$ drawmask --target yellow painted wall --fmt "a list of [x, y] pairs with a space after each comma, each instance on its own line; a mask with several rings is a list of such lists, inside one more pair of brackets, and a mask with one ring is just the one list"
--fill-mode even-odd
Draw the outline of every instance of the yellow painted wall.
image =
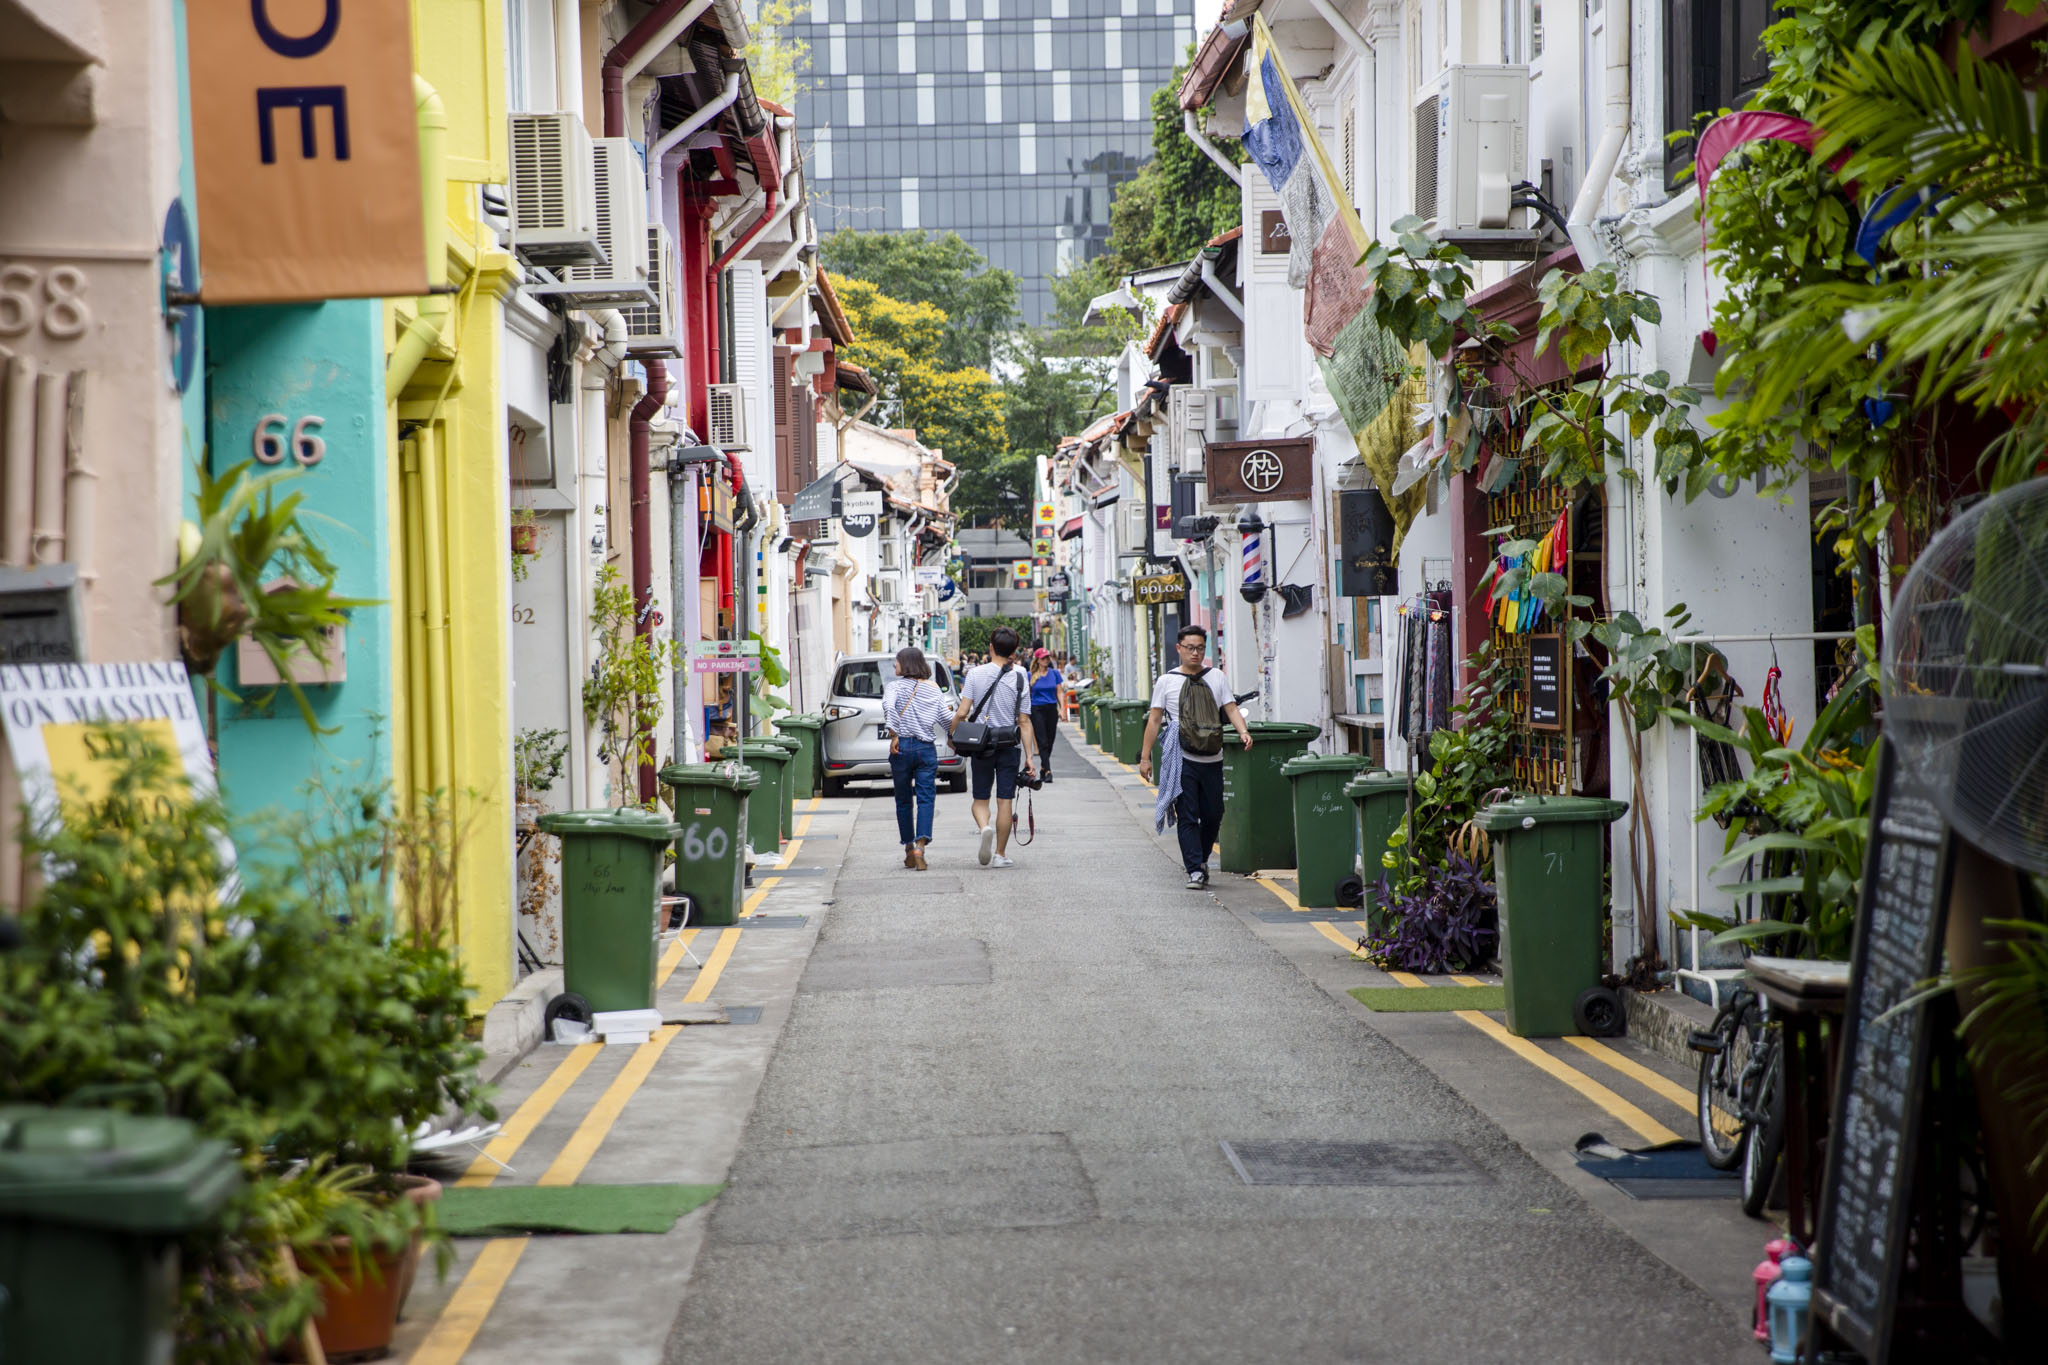
[[[450, 285], [457, 289], [441, 337], [400, 392], [387, 393], [392, 583], [394, 683], [391, 711], [393, 762], [400, 797], [417, 817], [431, 792], [450, 799], [462, 831], [454, 935], [481, 1014], [514, 984], [513, 827], [510, 769], [511, 740], [508, 451], [500, 358], [504, 297], [514, 286], [512, 260], [477, 216], [472, 182], [504, 182], [503, 0], [414, 0], [416, 66], [439, 94], [448, 116], [447, 243]], [[420, 308], [418, 299], [387, 304], [388, 342], [393, 345]]]

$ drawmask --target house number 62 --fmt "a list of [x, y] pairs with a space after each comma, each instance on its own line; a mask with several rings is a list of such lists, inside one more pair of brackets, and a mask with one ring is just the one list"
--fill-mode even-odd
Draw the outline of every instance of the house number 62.
[[317, 415], [302, 416], [286, 436], [285, 425], [289, 419], [284, 413], [270, 413], [260, 418], [255, 428], [252, 445], [255, 459], [265, 465], [281, 465], [288, 452], [296, 463], [303, 467], [310, 467], [320, 462], [325, 452], [325, 441], [317, 432], [324, 425], [325, 417]]

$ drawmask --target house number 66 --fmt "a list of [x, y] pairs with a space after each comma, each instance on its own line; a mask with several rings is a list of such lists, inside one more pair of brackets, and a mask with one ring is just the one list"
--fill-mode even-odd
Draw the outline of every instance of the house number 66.
[[280, 465], [288, 453], [301, 467], [310, 467], [320, 462], [325, 452], [325, 441], [317, 432], [324, 425], [325, 417], [317, 415], [302, 416], [286, 436], [285, 425], [289, 419], [284, 413], [271, 413], [260, 418], [255, 428], [252, 445], [255, 459], [265, 465]]

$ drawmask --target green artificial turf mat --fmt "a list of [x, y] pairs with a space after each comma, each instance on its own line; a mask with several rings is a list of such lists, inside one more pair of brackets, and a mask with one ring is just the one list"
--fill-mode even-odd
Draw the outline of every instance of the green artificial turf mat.
[[1442, 1012], [1462, 1010], [1496, 1011], [1505, 1009], [1504, 986], [1483, 986], [1469, 987], [1453, 985], [1449, 986], [1399, 987], [1367, 987], [1351, 988], [1350, 995], [1371, 1010], [1382, 1012]]
[[659, 1184], [541, 1186], [537, 1187], [449, 1187], [438, 1203], [438, 1223], [445, 1232], [458, 1236], [501, 1236], [531, 1232], [593, 1234], [667, 1232], [681, 1216], [719, 1195], [723, 1185]]

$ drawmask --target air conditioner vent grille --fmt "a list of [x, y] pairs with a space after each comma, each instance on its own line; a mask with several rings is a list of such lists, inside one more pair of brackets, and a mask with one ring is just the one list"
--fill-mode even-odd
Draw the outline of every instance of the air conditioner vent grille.
[[570, 227], [563, 163], [566, 156], [562, 122], [550, 119], [514, 119], [511, 134], [511, 167], [514, 180], [523, 192], [518, 194], [512, 206], [514, 229], [533, 231], [558, 230]]
[[745, 427], [743, 386], [732, 384], [708, 385], [706, 423], [709, 443], [725, 450], [749, 449]]
[[1438, 155], [1440, 135], [1439, 125], [1441, 93], [1432, 93], [1416, 105], [1414, 132], [1414, 214], [1426, 220], [1435, 219], [1438, 213]]

